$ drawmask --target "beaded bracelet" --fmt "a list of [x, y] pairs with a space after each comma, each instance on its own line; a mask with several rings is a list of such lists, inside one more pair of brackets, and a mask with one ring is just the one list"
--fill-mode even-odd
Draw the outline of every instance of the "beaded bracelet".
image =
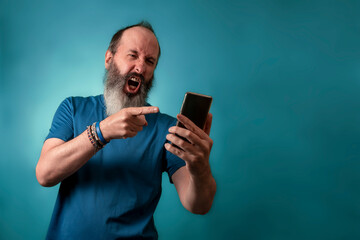
[[99, 148], [97, 143], [96, 142], [96, 141], [93, 136], [91, 132], [91, 126], [88, 126], [87, 129], [87, 134], [89, 139], [91, 143], [97, 151], [98, 150], [101, 149]]

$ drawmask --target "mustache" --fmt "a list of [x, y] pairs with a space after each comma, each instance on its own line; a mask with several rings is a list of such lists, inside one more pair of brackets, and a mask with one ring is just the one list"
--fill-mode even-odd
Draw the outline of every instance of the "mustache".
[[136, 73], [134, 72], [130, 72], [132, 73], [128, 73], [125, 77], [126, 80], [132, 77], [137, 77], [141, 80], [141, 84], [143, 84], [145, 80], [144, 76], [141, 74]]

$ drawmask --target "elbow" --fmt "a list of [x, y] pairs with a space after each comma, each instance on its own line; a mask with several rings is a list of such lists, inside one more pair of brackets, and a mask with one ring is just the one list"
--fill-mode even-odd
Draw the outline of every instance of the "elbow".
[[55, 185], [56, 184], [52, 184], [44, 179], [37, 178], [39, 184], [44, 187], [51, 187]]
[[206, 215], [211, 210], [213, 202], [213, 196], [206, 200], [208, 201], [204, 201], [191, 204], [187, 204], [183, 205], [188, 211], [194, 214], [201, 215]]
[[197, 208], [188, 209], [188, 211], [189, 211], [194, 214], [201, 215], [205, 215], [210, 211], [211, 207], [211, 205], [209, 206], [204, 206]]
[[208, 209], [204, 210], [200, 210], [192, 211], [193, 214], [202, 215], [206, 215], [210, 210], [211, 209]]
[[44, 187], [51, 187], [56, 185], [57, 183], [52, 180], [49, 176], [51, 175], [45, 172], [38, 164], [36, 167], [36, 177], [39, 184]]

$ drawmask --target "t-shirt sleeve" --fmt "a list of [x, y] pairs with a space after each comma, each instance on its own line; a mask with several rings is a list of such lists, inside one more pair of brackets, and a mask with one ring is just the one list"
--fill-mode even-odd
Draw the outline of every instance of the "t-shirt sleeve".
[[175, 155], [166, 150], [164, 151], [166, 151], [165, 156], [166, 154], [166, 160], [167, 164], [166, 169], [167, 172], [169, 177], [170, 183], [173, 183], [171, 178], [174, 173], [180, 168], [186, 165], [185, 161], [181, 159]]
[[62, 140], [66, 142], [70, 140], [74, 137], [73, 120], [73, 108], [71, 98], [66, 98], [60, 105], [55, 113], [49, 133], [45, 140], [49, 139], [50, 138], [57, 138]]
[[[185, 161], [168, 151], [164, 148], [165, 154], [164, 155], [165, 161], [165, 170], [168, 174], [170, 183], [173, 183], [171, 178], [174, 173], [180, 168], [186, 165]], [[171, 126], [177, 125], [176, 124], [176, 119], [172, 120], [167, 129]], [[168, 142], [170, 141], [165, 141]]]

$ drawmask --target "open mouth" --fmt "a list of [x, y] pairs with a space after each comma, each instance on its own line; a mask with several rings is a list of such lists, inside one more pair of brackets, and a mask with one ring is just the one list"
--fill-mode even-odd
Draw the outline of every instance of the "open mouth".
[[132, 94], [136, 94], [139, 90], [141, 85], [141, 79], [135, 76], [132, 76], [128, 78], [124, 89], [126, 93]]

